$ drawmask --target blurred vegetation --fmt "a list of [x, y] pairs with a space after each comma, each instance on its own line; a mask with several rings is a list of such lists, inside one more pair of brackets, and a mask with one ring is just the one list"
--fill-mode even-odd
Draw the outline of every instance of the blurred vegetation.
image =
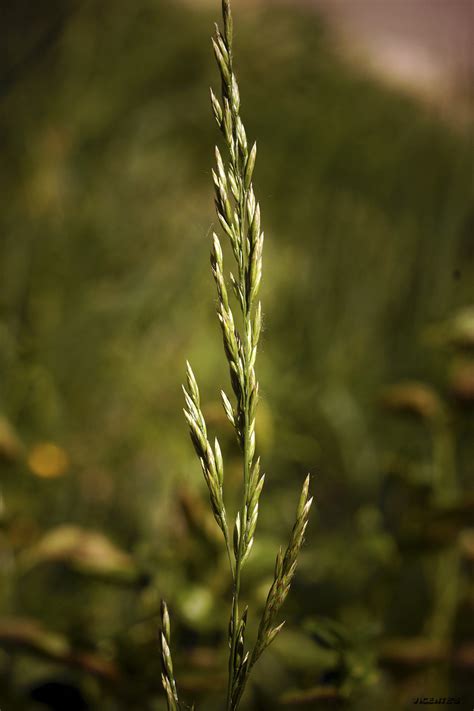
[[[240, 478], [236, 447], [217, 398], [226, 379], [207, 253], [213, 216], [210, 168], [217, 133], [208, 104], [207, 86], [217, 81], [208, 39], [216, 15], [160, 0], [29, 3], [21, 0], [2, 10], [0, 133], [4, 168], [0, 175], [0, 398], [1, 540], [0, 706], [9, 711], [50, 709], [163, 710], [156, 629], [160, 594], [170, 601], [175, 622], [174, 654], [184, 695], [212, 711], [224, 685], [224, 652], [229, 593], [224, 557], [181, 413], [180, 385], [188, 356], [203, 386], [207, 417], [236, 463], [227, 476], [236, 493]], [[236, 5], [238, 66], [248, 132], [260, 142], [257, 186], [266, 223], [265, 331], [260, 366], [263, 393], [258, 436], [268, 482], [245, 594], [263, 605], [281, 530], [290, 527], [298, 488], [309, 470], [318, 504], [286, 614], [288, 628], [260, 668], [244, 706], [249, 709], [304, 708], [403, 709], [414, 696], [459, 695], [467, 707], [474, 662], [472, 465], [474, 452], [474, 240], [472, 126], [453, 125], [413, 99], [380, 86], [343, 62], [318, 18], [292, 9], [241, 9]]]

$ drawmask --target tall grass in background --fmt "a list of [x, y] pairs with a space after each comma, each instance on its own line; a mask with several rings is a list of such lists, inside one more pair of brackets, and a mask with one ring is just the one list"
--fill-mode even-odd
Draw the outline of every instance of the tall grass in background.
[[[124, 704], [146, 710], [165, 706], [156, 660], [157, 594], [172, 600], [173, 644], [180, 692], [204, 708], [221, 710], [227, 679], [220, 651], [226, 644], [221, 610], [232, 595], [228, 561], [180, 414], [180, 365], [188, 356], [199, 379], [202, 412], [224, 455], [227, 509], [241, 509], [242, 454], [215, 391], [229, 370], [218, 340], [206, 255], [212, 205], [208, 159], [216, 140], [203, 87], [213, 81], [212, 55], [203, 42], [213, 17], [196, 5], [160, 0], [91, 0], [86, 3], [11, 3], [1, 19], [7, 41], [0, 43], [2, 169], [0, 176], [0, 446], [2, 568], [0, 644], [0, 706], [17, 711], [34, 708], [26, 699], [32, 684], [59, 673], [82, 690], [93, 710], [112, 711]], [[247, 689], [248, 708], [298, 704], [309, 706], [332, 691], [353, 710], [394, 707], [410, 697], [414, 674], [419, 688], [426, 658], [450, 647], [455, 666], [442, 676], [458, 688], [466, 681], [472, 635], [469, 572], [469, 489], [473, 462], [472, 354], [473, 244], [472, 125], [461, 125], [420, 102], [374, 81], [344, 61], [319, 17], [295, 6], [241, 3], [235, 38], [248, 132], [260, 138], [255, 184], [268, 233], [261, 296], [270, 325], [259, 342], [258, 371], [261, 393], [256, 426], [259, 452], [269, 474], [259, 512], [258, 534], [242, 575], [242, 596], [253, 611], [264, 609], [281, 531], [293, 526], [291, 494], [308, 471], [317, 471], [321, 521], [316, 542], [303, 547], [286, 614], [294, 621], [263, 655]], [[407, 380], [429, 384], [443, 401], [447, 419], [424, 428], [406, 416], [387, 421], [376, 406], [381, 386]], [[455, 474], [459, 503], [441, 511], [426, 488], [447, 461]], [[92, 652], [120, 670], [120, 681], [101, 685], [86, 671], [64, 666], [73, 650], [84, 664]], [[12, 665], [4, 650], [7, 615], [30, 619]], [[99, 532], [116, 542], [135, 582], [124, 583], [123, 571], [110, 571], [114, 558]], [[101, 553], [103, 582], [84, 574], [84, 553]], [[450, 546], [463, 558], [450, 566], [451, 590], [444, 587]], [[57, 562], [58, 526], [66, 543], [67, 564]], [[436, 645], [410, 643], [419, 635], [436, 638]]]

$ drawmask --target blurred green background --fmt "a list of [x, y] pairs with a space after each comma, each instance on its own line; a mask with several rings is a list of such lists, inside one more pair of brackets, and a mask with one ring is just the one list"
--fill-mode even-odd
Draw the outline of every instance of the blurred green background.
[[[240, 486], [239, 453], [218, 398], [227, 381], [208, 257], [214, 217], [210, 170], [218, 133], [209, 108], [207, 86], [218, 85], [209, 39], [218, 11], [160, 0], [21, 1], [2, 8], [0, 135], [3, 168], [0, 174], [0, 572], [0, 704], [2, 711], [164, 709], [157, 638], [159, 599], [165, 595], [173, 615], [176, 676], [183, 696], [200, 709], [219, 709], [225, 682], [226, 632], [230, 593], [225, 557], [181, 411], [185, 359], [189, 357], [201, 385], [209, 427], [225, 445], [228, 507], [234, 512]], [[286, 630], [260, 662], [243, 705], [245, 709], [405, 709], [419, 696], [454, 696], [471, 709], [474, 659], [473, 586], [474, 533], [472, 483], [474, 445], [474, 238], [472, 120], [443, 114], [434, 107], [370, 77], [339, 53], [331, 32], [317, 14], [293, 7], [241, 5], [235, 0], [236, 53], [247, 131], [259, 144], [256, 184], [267, 234], [263, 293], [265, 328], [259, 362], [262, 398], [258, 423], [259, 448], [267, 477], [256, 544], [248, 566], [244, 593], [255, 615], [264, 603], [278, 546], [287, 541], [302, 480], [310, 470], [317, 503], [293, 589], [285, 608]]]

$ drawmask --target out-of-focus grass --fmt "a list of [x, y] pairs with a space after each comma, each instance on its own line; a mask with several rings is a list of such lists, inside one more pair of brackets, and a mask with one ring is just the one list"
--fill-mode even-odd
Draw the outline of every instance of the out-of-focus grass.
[[[2, 140], [0, 271], [0, 409], [23, 443], [1, 473], [6, 525], [5, 550], [21, 551], [52, 527], [66, 522], [104, 531], [130, 552], [153, 580], [140, 591], [111, 589], [55, 568], [30, 571], [16, 582], [14, 564], [11, 569], [12, 591], [3, 600], [5, 613], [34, 616], [81, 645], [115, 648], [131, 680], [123, 692], [150, 709], [159, 692], [153, 622], [138, 623], [156, 612], [158, 590], [175, 602], [183, 646], [218, 648], [225, 632], [227, 588], [197, 469], [180, 412], [184, 359], [190, 357], [202, 383], [208, 416], [231, 456], [235, 446], [218, 404], [218, 389], [226, 381], [208, 263], [209, 235], [213, 218], [210, 167], [216, 132], [208, 105], [207, 86], [216, 82], [209, 43], [211, 16], [165, 2], [92, 2], [84, 3], [14, 4], [7, 13], [8, 41], [4, 47], [0, 125]], [[353, 633], [359, 666], [342, 654], [340, 677], [350, 690], [371, 679], [373, 639], [382, 625], [400, 554], [379, 510], [386, 450], [404, 450], [409, 459], [430, 461], [430, 438], [422, 427], [397, 430], [374, 406], [381, 385], [398, 379], [419, 378], [446, 390], [447, 353], [426, 344], [420, 336], [431, 323], [444, 320], [473, 299], [472, 133], [445, 121], [413, 100], [379, 86], [339, 60], [317, 18], [292, 9], [236, 10], [238, 63], [247, 127], [260, 144], [257, 185], [266, 222], [265, 334], [260, 362], [264, 396], [259, 428], [268, 491], [262, 509], [260, 539], [249, 567], [249, 595], [263, 600], [262, 571], [270, 576], [281, 520], [290, 526], [298, 482], [311, 469], [320, 512], [311, 526], [295, 599], [287, 616], [312, 628], [315, 614], [341, 619]], [[298, 672], [290, 666], [283, 639], [261, 677], [275, 680], [273, 700], [293, 684], [314, 685], [329, 660], [315, 643]], [[27, 455], [49, 442], [62, 449], [70, 468], [49, 481], [35, 477]], [[459, 479], [466, 481], [472, 449], [472, 418], [465, 410], [452, 421], [461, 442]], [[21, 689], [38, 672], [21, 661], [11, 703], [22, 709]], [[213, 663], [202, 653], [197, 655], [199, 684], [218, 685]], [[418, 633], [424, 603], [414, 596], [406, 628]], [[238, 486], [240, 473], [229, 467], [229, 490]], [[198, 682], [188, 678], [189, 693], [197, 694]], [[117, 708], [104, 695], [99, 708]]]

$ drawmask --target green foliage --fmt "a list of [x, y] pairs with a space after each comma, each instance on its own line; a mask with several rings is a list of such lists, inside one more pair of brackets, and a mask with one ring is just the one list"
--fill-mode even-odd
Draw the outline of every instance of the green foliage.
[[[213, 81], [212, 59], [205, 41], [213, 17], [203, 10], [159, 0], [48, 3], [11, 3], [3, 23], [0, 131], [2, 138], [0, 247], [0, 402], [2, 617], [35, 620], [46, 634], [64, 638], [77, 659], [84, 652], [120, 668], [120, 678], [111, 684], [81, 668], [49, 661], [25, 641], [0, 657], [2, 708], [32, 710], [29, 688], [49, 675], [66, 674], [94, 709], [164, 709], [158, 668], [154, 667], [159, 594], [172, 601], [173, 637], [180, 692], [208, 710], [220, 709], [224, 692], [222, 607], [231, 596], [226, 557], [180, 414], [181, 365], [188, 356], [198, 376], [206, 422], [218, 438], [225, 466], [226, 504], [231, 512], [240, 505], [240, 451], [213, 388], [228, 375], [216, 333], [205, 244], [212, 233], [209, 158], [215, 139], [204, 87]], [[262, 301], [265, 305], [259, 351], [260, 400], [255, 429], [268, 476], [259, 508], [259, 533], [246, 563], [242, 594], [249, 603], [248, 635], [259, 626], [251, 611], [265, 608], [281, 531], [293, 526], [292, 491], [308, 470], [315, 472], [320, 506], [317, 537], [303, 549], [286, 611], [292, 623], [261, 658], [245, 699], [248, 708], [305, 708], [297, 695], [338, 695], [350, 688], [349, 709], [397, 708], [428, 684], [419, 676], [427, 659], [440, 658], [439, 642], [422, 638], [444, 603], [438, 582], [454, 541], [462, 554], [454, 616], [449, 629], [449, 674], [437, 674], [455, 692], [468, 688], [472, 581], [469, 576], [470, 482], [473, 452], [471, 319], [473, 271], [472, 125], [462, 126], [416, 100], [377, 83], [343, 61], [317, 17], [291, 7], [254, 8], [242, 2], [235, 41], [248, 133], [260, 137], [256, 183], [267, 233]], [[44, 536], [64, 525], [104, 537], [133, 560], [134, 585], [53, 560], [23, 572], [18, 564]], [[447, 412], [445, 431], [436, 433], [425, 420], [379, 409], [380, 388], [404, 381], [428, 384]], [[459, 502], [433, 506], [431, 481], [452, 446]], [[344, 650], [320, 648], [321, 618], [338, 621], [346, 631]], [[51, 443], [66, 456], [57, 478], [38, 476], [37, 452], [51, 452]]]

